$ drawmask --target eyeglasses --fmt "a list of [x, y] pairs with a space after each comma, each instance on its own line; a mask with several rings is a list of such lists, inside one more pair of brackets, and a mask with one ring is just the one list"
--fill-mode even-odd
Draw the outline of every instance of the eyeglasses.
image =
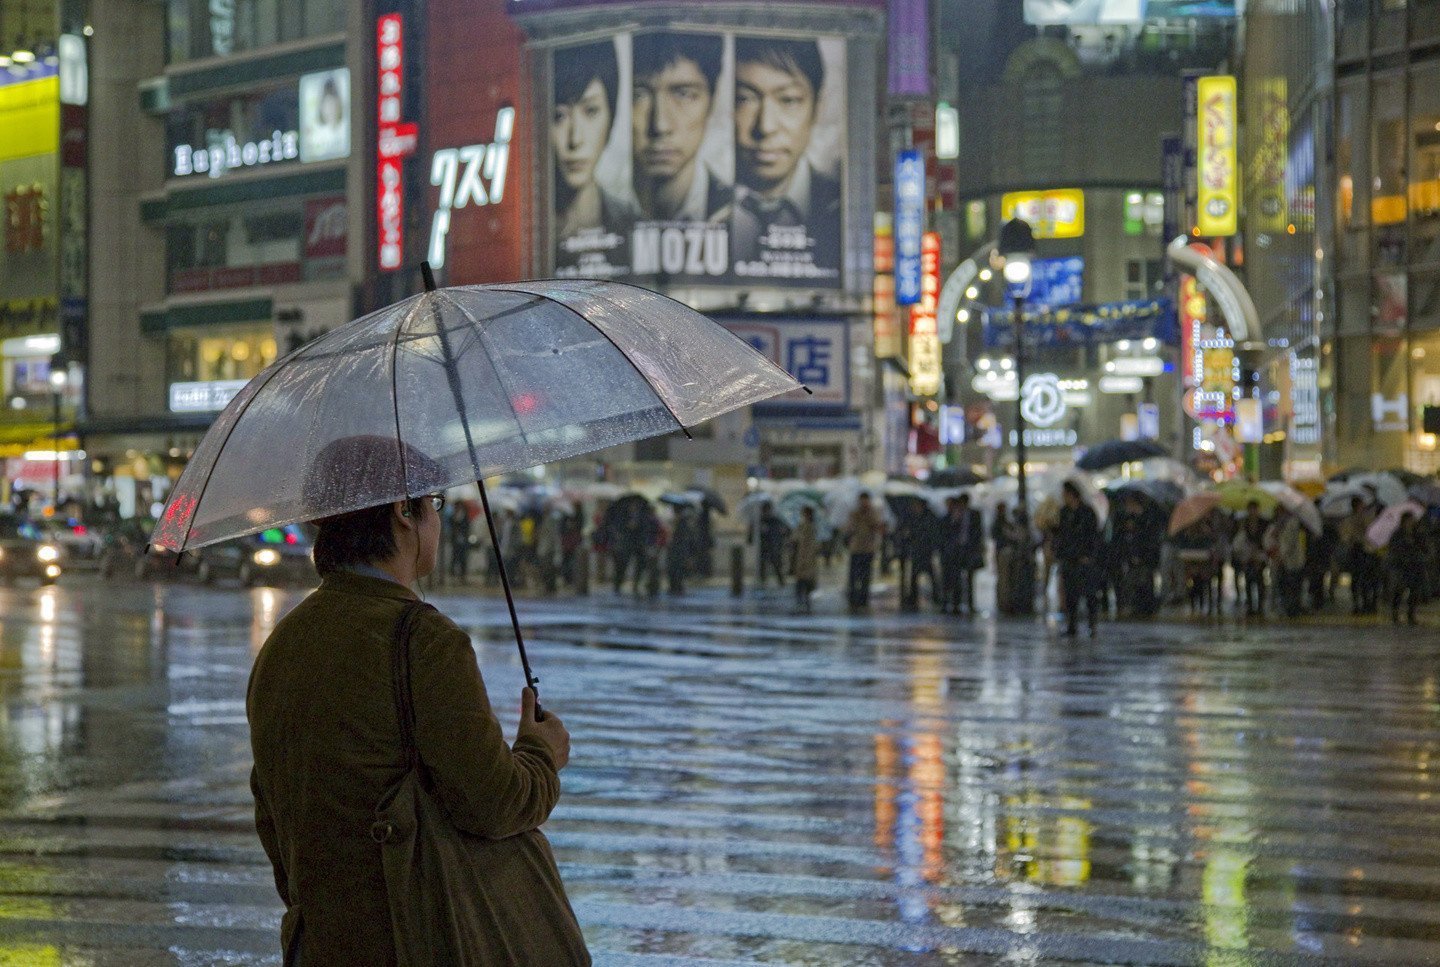
[[424, 499], [429, 500], [436, 512], [442, 511], [446, 504], [446, 496], [442, 493], [427, 495]]

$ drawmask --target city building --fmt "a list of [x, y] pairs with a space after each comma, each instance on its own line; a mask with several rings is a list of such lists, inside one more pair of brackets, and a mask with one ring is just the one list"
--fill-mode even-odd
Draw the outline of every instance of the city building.
[[[1333, 278], [1335, 264], [1333, 166], [1327, 146], [1334, 104], [1332, 19], [1327, 4], [1256, 0], [1246, 8], [1243, 50], [1239, 62], [1241, 112], [1245, 121], [1240, 155], [1244, 187], [1244, 278], [1259, 315], [1266, 346], [1260, 374], [1265, 397], [1261, 468], [1265, 477], [1317, 478], [1339, 462], [1338, 440], [1354, 430], [1336, 418], [1337, 332]], [[1365, 385], [1370, 385], [1367, 347], [1358, 358], [1366, 362]]]
[[1336, 310], [1322, 327], [1323, 346], [1329, 347], [1322, 373], [1322, 394], [1333, 394], [1336, 465], [1396, 466], [1430, 473], [1440, 467], [1437, 435], [1440, 431], [1440, 6], [1432, 2], [1399, 3], [1344, 0], [1334, 5], [1334, 181], [1317, 191], [1318, 208], [1333, 204], [1335, 226], [1332, 244], [1322, 238], [1315, 256], [1333, 262]]
[[0, 358], [4, 395], [0, 413], [0, 456], [4, 466], [2, 500], [19, 502], [38, 494], [40, 504], [49, 504], [61, 487], [72, 487], [83, 478], [84, 462], [73, 433], [77, 402], [83, 395], [87, 274], [87, 166], [88, 38], [82, 3], [34, 0], [0, 8], [0, 242]]
[[164, 4], [118, 1], [93, 5], [95, 120], [92, 147], [95, 169], [89, 364], [85, 414], [78, 427], [88, 450], [92, 487], [117, 501], [123, 514], [149, 513], [215, 416], [247, 380], [288, 349], [352, 318], [366, 296], [363, 248], [365, 206], [354, 204], [367, 186], [361, 146], [366, 126], [353, 122], [374, 48], [358, 8], [341, 0], [293, 0], [284, 4], [171, 0]]
[[1040, 407], [1027, 406], [1029, 461], [1041, 466], [1069, 464], [1078, 448], [1119, 437], [1153, 438], [1178, 458], [1189, 459], [1200, 442], [1182, 396], [1187, 369], [1166, 245], [1181, 229], [1176, 211], [1167, 211], [1162, 148], [1165, 136], [1179, 136], [1187, 124], [1185, 74], [1214, 74], [1227, 63], [1235, 30], [1234, 9], [1218, 3], [1207, 17], [1167, 17], [1165, 4], [1151, 4], [1143, 20], [1132, 14], [1082, 13], [1079, 5], [1029, 3], [978, 14], [959, 3], [941, 3], [941, 31], [956, 43], [941, 45], [939, 109], [954, 115], [957, 198], [932, 213], [932, 220], [947, 240], [946, 269], [973, 257], [982, 272], [966, 289], [945, 355], [948, 403], [961, 412], [945, 442], [964, 441], [951, 458], [1001, 469], [1013, 461], [1016, 395], [1013, 311], [1001, 278], [986, 268], [1000, 225], [1016, 216], [1031, 223], [1036, 235], [1035, 269], [1026, 308], [1026, 367]]

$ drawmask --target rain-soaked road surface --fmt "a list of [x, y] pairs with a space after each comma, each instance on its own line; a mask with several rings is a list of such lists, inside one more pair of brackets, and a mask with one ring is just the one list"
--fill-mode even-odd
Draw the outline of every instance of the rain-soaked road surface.
[[[1440, 703], [1440, 634], [1378, 626], [1236, 628], [1106, 625], [1099, 643], [1060, 644], [1037, 626], [893, 616], [795, 618], [736, 607], [717, 595], [683, 606], [638, 606], [603, 595], [588, 603], [524, 603], [546, 703], [563, 714], [575, 741], [562, 804], [547, 828], [599, 965], [1091, 963], [1260, 964], [1337, 961], [1417, 964], [1440, 961]], [[0, 965], [277, 964], [278, 901], [251, 825], [243, 691], [253, 652], [298, 593], [91, 583], [0, 590]], [[490, 600], [436, 598], [481, 644], [481, 663], [498, 706], [513, 708], [521, 679], [500, 607]]]

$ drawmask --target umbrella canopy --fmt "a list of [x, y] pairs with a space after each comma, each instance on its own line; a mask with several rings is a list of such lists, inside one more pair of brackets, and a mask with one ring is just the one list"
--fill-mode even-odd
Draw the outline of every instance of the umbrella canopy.
[[690, 487], [684, 493], [698, 497], [699, 506], [703, 509], [716, 512], [723, 515], [728, 514], [728, 505], [721, 495], [713, 489], [708, 487]]
[[1373, 492], [1375, 501], [1386, 507], [1407, 500], [1407, 485], [1393, 473], [1388, 472], [1364, 473], [1350, 477], [1346, 482], [1350, 487], [1358, 487]]
[[1134, 494], [1147, 501], [1156, 505], [1167, 513], [1177, 506], [1185, 497], [1184, 489], [1178, 484], [1168, 480], [1147, 480], [1118, 482], [1105, 489], [1112, 505], [1125, 499], [1128, 494]]
[[1338, 518], [1346, 516], [1351, 512], [1353, 501], [1358, 498], [1364, 505], [1370, 505], [1376, 502], [1375, 492], [1362, 487], [1345, 483], [1331, 483], [1321, 497], [1320, 506], [1323, 516]]
[[1207, 491], [1187, 498], [1177, 504], [1171, 515], [1168, 530], [1169, 534], [1173, 536], [1200, 522], [1207, 517], [1217, 508], [1221, 506], [1222, 497], [1217, 491]]
[[1224, 509], [1236, 512], [1245, 511], [1251, 502], [1258, 503], [1261, 514], [1272, 515], [1279, 502], [1275, 496], [1258, 485], [1243, 481], [1237, 480], [1223, 483], [1216, 488], [1221, 500], [1220, 504]]
[[926, 486], [934, 488], [951, 489], [972, 486], [983, 482], [987, 479], [969, 468], [957, 467], [935, 471], [931, 473], [924, 482]]
[[659, 499], [661, 503], [674, 507], [701, 507], [703, 497], [699, 494], [670, 492], [661, 495]]
[[1075, 465], [1080, 469], [1088, 471], [1097, 471], [1127, 463], [1139, 461], [1149, 458], [1168, 456], [1169, 450], [1152, 440], [1117, 440], [1104, 442], [1088, 448]]
[[[152, 540], [170, 550], [192, 549], [283, 524], [335, 515], [687, 428], [738, 408], [800, 388], [791, 377], [722, 327], [678, 302], [637, 287], [605, 282], [545, 281], [431, 290], [336, 329], [276, 362], [248, 383], [217, 419], [180, 477]], [[396, 455], [389, 465], [373, 460], [360, 472], [328, 476], [318, 456], [342, 440], [373, 437], [389, 439]]]
[[1408, 495], [1411, 500], [1429, 507], [1440, 507], [1440, 485], [1431, 480], [1411, 485], [1408, 491]]
[[1388, 506], [1376, 519], [1367, 530], [1366, 535], [1367, 542], [1376, 549], [1387, 547], [1399, 527], [1403, 517], [1408, 516], [1423, 517], [1426, 508], [1417, 502], [1407, 500]]
[[1323, 521], [1319, 510], [1312, 500], [1295, 488], [1281, 482], [1263, 482], [1259, 486], [1275, 497], [1281, 506], [1298, 516], [1302, 524], [1313, 534], [1319, 535], [1323, 529]]
[[817, 490], [798, 490], [785, 494], [779, 501], [776, 512], [792, 530], [801, 522], [803, 509], [808, 506], [814, 510], [818, 540], [828, 540], [833, 533], [833, 526], [827, 516], [823, 494]]

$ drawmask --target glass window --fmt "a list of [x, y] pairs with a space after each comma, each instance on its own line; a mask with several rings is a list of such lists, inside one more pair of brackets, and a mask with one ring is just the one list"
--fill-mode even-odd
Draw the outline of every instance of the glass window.
[[1408, 195], [1412, 218], [1412, 262], [1440, 264], [1440, 67], [1429, 66], [1411, 71], [1410, 154], [1410, 179]]
[[338, 197], [297, 201], [258, 210], [244, 209], [221, 215], [205, 214], [192, 221], [175, 222], [167, 227], [167, 257], [169, 292], [193, 292], [344, 277], [348, 229], [345, 199]]
[[1366, 55], [1369, 42], [1370, 6], [1367, 0], [1338, 0], [1336, 7], [1336, 28], [1338, 43], [1338, 57], [1342, 60], [1362, 58]]
[[1336, 330], [1344, 334], [1368, 333], [1370, 329], [1371, 307], [1370, 290], [1367, 279], [1363, 276], [1353, 276], [1340, 280], [1337, 284], [1339, 315]]
[[1377, 265], [1399, 265], [1405, 262], [1405, 238], [1408, 207], [1406, 157], [1407, 132], [1403, 76], [1375, 77], [1372, 88], [1371, 115], [1371, 173], [1374, 192], [1370, 206], [1371, 218], [1375, 227], [1373, 256]]
[[[1409, 319], [1412, 330], [1433, 330], [1440, 329], [1440, 269], [1420, 272], [1412, 273], [1409, 292]], [[1435, 365], [1440, 366], [1440, 353], [1436, 353]]]
[[1341, 83], [1337, 98], [1336, 165], [1337, 189], [1336, 211], [1340, 227], [1351, 232], [1362, 230], [1368, 225], [1371, 193], [1370, 186], [1368, 102], [1363, 78]]
[[1410, 10], [1410, 33], [1412, 41], [1433, 40], [1440, 37], [1440, 0], [1413, 0]]
[[193, 59], [232, 55], [289, 41], [341, 32], [345, 27], [346, 5], [344, 0], [168, 0], [168, 13], [171, 63], [178, 63]]
[[1374, 0], [1375, 19], [1372, 28], [1372, 45], [1376, 50], [1398, 48], [1406, 42], [1406, 0]]
[[169, 382], [201, 382], [251, 379], [276, 359], [277, 345], [273, 327], [267, 324], [262, 326], [239, 326], [187, 329], [174, 332], [169, 337]]

